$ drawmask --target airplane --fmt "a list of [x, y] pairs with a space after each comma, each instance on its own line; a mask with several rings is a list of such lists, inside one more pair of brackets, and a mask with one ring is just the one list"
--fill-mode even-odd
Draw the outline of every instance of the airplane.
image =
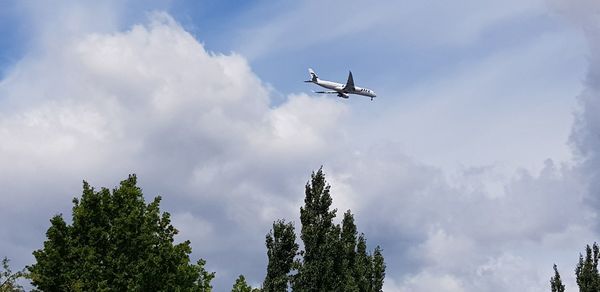
[[369, 89], [355, 86], [351, 70], [349, 73], [348, 79], [346, 84], [342, 84], [335, 82], [323, 80], [319, 79], [313, 70], [310, 68], [308, 69], [310, 78], [310, 80], [303, 81], [305, 82], [313, 83], [325, 88], [332, 90], [330, 91], [314, 91], [315, 93], [326, 94], [336, 94], [340, 97], [345, 98], [349, 98], [349, 94], [355, 94], [370, 97], [372, 101], [376, 96], [375, 92]]

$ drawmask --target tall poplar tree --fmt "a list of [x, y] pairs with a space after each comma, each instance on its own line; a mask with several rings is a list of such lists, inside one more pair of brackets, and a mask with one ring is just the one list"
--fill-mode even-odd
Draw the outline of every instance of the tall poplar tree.
[[383, 291], [383, 284], [385, 276], [385, 271], [386, 267], [380, 246], [377, 246], [373, 252], [372, 261], [372, 278], [371, 285], [372, 291], [377, 292]]
[[336, 209], [330, 210], [332, 199], [330, 195], [330, 186], [326, 184], [325, 177], [321, 167], [317, 172], [311, 174], [311, 181], [305, 185], [305, 204], [300, 210], [300, 218], [302, 226], [301, 231], [301, 238], [304, 244], [304, 248], [303, 259], [296, 278], [294, 290], [303, 291], [332, 291], [331, 286], [338, 281], [333, 280], [334, 257], [331, 252], [335, 243], [332, 234], [334, 231], [333, 219], [336, 214]]
[[310, 181], [305, 186], [305, 205], [300, 209], [301, 229], [301, 238], [304, 244], [304, 251], [299, 254], [303, 257], [297, 262], [298, 270], [293, 282], [294, 291], [381, 291], [385, 274], [385, 265], [382, 253], [379, 247], [375, 250], [374, 256], [368, 255], [365, 235], [361, 234], [357, 239], [357, 230], [352, 213], [349, 209], [344, 215], [341, 224], [336, 225], [332, 222], [336, 215], [336, 209], [331, 210], [332, 200], [329, 186], [326, 182], [322, 167], [316, 173], [312, 173]]
[[588, 244], [586, 247], [586, 254], [585, 258], [580, 254], [579, 262], [575, 270], [576, 274], [577, 283], [581, 292], [596, 292], [600, 291], [600, 276], [598, 273], [598, 261], [600, 257], [600, 253], [598, 245], [595, 242], [591, 248]]
[[287, 223], [283, 220], [279, 220], [273, 223], [273, 228], [266, 236], [266, 243], [268, 260], [267, 273], [266, 277], [263, 283], [263, 291], [272, 292], [287, 291], [290, 278], [289, 274], [292, 268], [293, 262], [298, 250], [298, 245], [295, 241], [296, 237], [292, 223]]
[[550, 281], [551, 291], [554, 292], [563, 292], [565, 291], [565, 287], [562, 283], [559, 272], [558, 272], [556, 264], [555, 263], [553, 267], [555, 274], [553, 277], [552, 276]]
[[[273, 230], [266, 236], [267, 253], [269, 260], [267, 275], [263, 284], [263, 291], [287, 291], [287, 280], [291, 278], [291, 288], [295, 291], [342, 291], [346, 292], [371, 291], [381, 291], [385, 275], [385, 264], [381, 249], [378, 245], [373, 255], [368, 253], [364, 233], [357, 237], [357, 228], [354, 220], [354, 216], [349, 209], [344, 215], [341, 224], [333, 224], [337, 209], [331, 209], [332, 201], [330, 187], [327, 183], [321, 167], [317, 172], [313, 172], [305, 187], [305, 195], [304, 204], [300, 209], [301, 232], [300, 237], [304, 245], [304, 250], [297, 252], [298, 246], [294, 242], [294, 231], [291, 223], [285, 224], [283, 220], [276, 221], [273, 226]], [[298, 257], [289, 265], [296, 254]]]
[[342, 222], [341, 241], [342, 250], [343, 254], [341, 259], [342, 263], [342, 268], [340, 272], [343, 286], [343, 291], [359, 291], [358, 286], [355, 268], [356, 262], [357, 231], [353, 215], [349, 209], [344, 215]]
[[354, 269], [355, 269], [355, 275], [359, 291], [372, 291], [372, 277], [373, 271], [372, 258], [367, 252], [367, 248], [365, 236], [361, 233], [358, 239], [357, 248], [356, 261]]

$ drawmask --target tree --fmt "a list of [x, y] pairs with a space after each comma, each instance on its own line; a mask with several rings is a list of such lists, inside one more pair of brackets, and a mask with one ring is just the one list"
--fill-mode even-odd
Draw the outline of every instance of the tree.
[[565, 287], [562, 283], [559, 272], [558, 272], [556, 264], [555, 263], [553, 267], [555, 274], [553, 278], [552, 276], [550, 281], [551, 291], [553, 292], [563, 292], [565, 291]]
[[244, 276], [240, 275], [234, 284], [232, 290], [230, 291], [235, 292], [260, 292], [261, 290], [256, 288], [252, 288], [251, 286], [247, 284]]
[[334, 224], [333, 220], [336, 215], [337, 209], [331, 209], [332, 199], [330, 192], [330, 187], [327, 183], [321, 167], [316, 173], [312, 172], [310, 180], [306, 183], [304, 204], [300, 209], [301, 232], [300, 237], [304, 245], [304, 250], [297, 252], [298, 246], [295, 242], [294, 226], [281, 220], [274, 222], [273, 229], [266, 235], [266, 241], [268, 260], [267, 274], [263, 286], [263, 291], [287, 291], [289, 282], [293, 291], [348, 291], [352, 292], [365, 291], [382, 291], [385, 274], [385, 264], [381, 249], [378, 245], [372, 256], [368, 254], [365, 236], [361, 234], [357, 239], [357, 228], [354, 221], [354, 216], [350, 210], [345, 212], [341, 224]]
[[359, 291], [372, 291], [372, 272], [373, 268], [372, 261], [372, 257], [367, 254], [367, 248], [365, 236], [361, 233], [358, 239], [357, 248], [355, 270], [355, 276]]
[[333, 200], [330, 195], [330, 186], [326, 184], [325, 177], [321, 168], [316, 172], [311, 174], [311, 181], [305, 185], [305, 205], [300, 210], [300, 218], [302, 226], [301, 231], [301, 238], [304, 244], [303, 261], [299, 264], [299, 269], [294, 282], [294, 290], [305, 291], [332, 291], [334, 287], [338, 282], [335, 278], [334, 267], [335, 257], [331, 252], [335, 252], [336, 242], [335, 230], [333, 220], [337, 210], [329, 210]]
[[598, 260], [600, 256], [600, 252], [597, 244], [595, 242], [591, 248], [588, 244], [586, 247], [586, 255], [585, 260], [581, 254], [580, 255], [579, 262], [577, 266], [575, 271], [576, 275], [577, 283], [581, 292], [595, 292], [600, 291], [600, 276], [598, 273]]
[[292, 268], [293, 262], [299, 248], [295, 241], [296, 237], [292, 223], [285, 223], [284, 220], [279, 220], [273, 223], [273, 228], [266, 236], [266, 243], [268, 260], [267, 273], [266, 277], [263, 283], [263, 291], [275, 292], [276, 291], [287, 291], [290, 278], [289, 274]]
[[385, 275], [385, 271], [386, 267], [380, 246], [377, 246], [373, 252], [372, 263], [372, 278], [371, 282], [372, 286], [372, 291], [378, 292], [383, 291], [383, 286]]
[[0, 272], [0, 292], [15, 292], [24, 291], [22, 287], [16, 281], [16, 280], [25, 276], [24, 271], [19, 271], [13, 273], [9, 265], [10, 261], [6, 256], [2, 260], [2, 269]]
[[195, 291], [204, 292], [208, 292], [212, 291], [212, 287], [211, 282], [215, 277], [215, 272], [208, 272], [205, 268], [206, 260], [202, 259], [199, 259], [194, 267], [195, 273], [199, 276], [195, 282], [197, 286]]
[[330, 187], [326, 182], [324, 174], [321, 167], [317, 172], [311, 174], [311, 180], [306, 184], [304, 206], [300, 208], [301, 236], [305, 249], [298, 254], [302, 257], [296, 261], [297, 274], [293, 276], [292, 287], [294, 291], [381, 291], [385, 274], [385, 264], [381, 250], [378, 246], [373, 255], [368, 254], [365, 236], [361, 234], [357, 239], [357, 230], [354, 220], [354, 216], [349, 209], [344, 215], [341, 224], [334, 225], [333, 220], [336, 215], [336, 209], [331, 210], [332, 200], [330, 192]]
[[56, 215], [50, 220], [51, 224], [46, 234], [47, 238], [42, 249], [32, 252], [37, 262], [28, 268], [33, 285], [43, 291], [105, 291], [109, 290], [124, 291], [211, 291], [210, 281], [214, 278], [214, 273], [209, 273], [204, 269], [205, 261], [201, 259], [195, 264], [190, 263], [189, 257], [191, 249], [189, 240], [174, 245], [174, 236], [179, 232], [171, 225], [170, 214], [166, 212], [161, 213], [159, 206], [161, 198], [157, 197], [149, 204], [145, 203], [141, 189], [137, 185], [136, 175], [130, 175], [127, 179], [121, 182], [119, 186], [111, 191], [105, 188], [97, 192], [84, 181], [82, 197], [73, 199], [72, 224], [68, 225], [63, 219], [62, 215]]
[[356, 263], [357, 229], [354, 221], [354, 217], [349, 209], [347, 210], [342, 221], [340, 240], [342, 249], [341, 270], [340, 272], [343, 291], [359, 291], [359, 288], [356, 279], [355, 267]]

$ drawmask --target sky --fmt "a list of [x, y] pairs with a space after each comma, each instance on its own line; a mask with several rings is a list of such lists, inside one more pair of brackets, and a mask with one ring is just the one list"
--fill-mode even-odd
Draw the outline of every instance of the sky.
[[[216, 272], [215, 291], [228, 291], [240, 273], [255, 287], [261, 284], [266, 270], [265, 237], [273, 221], [282, 218], [299, 223], [299, 210], [310, 173], [323, 165], [339, 215], [351, 208], [360, 232], [364, 232], [370, 248], [381, 245], [387, 266], [384, 291], [547, 291], [555, 262], [569, 291], [577, 290], [573, 272], [580, 252], [597, 239], [600, 229], [596, 222], [600, 205], [600, 131], [598, 118], [600, 81], [600, 4], [592, 0], [424, 1], [182, 1], [0, 1], [0, 256], [8, 256], [16, 268], [33, 263], [32, 251], [41, 247], [52, 215], [62, 214], [69, 219], [73, 198], [81, 194], [82, 179], [97, 187], [113, 187], [134, 172], [148, 200], [161, 194], [163, 210], [172, 214], [174, 226], [180, 230], [178, 240], [192, 240], [192, 260], [205, 257], [208, 269]], [[324, 79], [344, 82], [350, 69], [357, 85], [371, 88], [378, 94], [374, 101], [356, 95], [347, 100], [314, 94], [315, 85], [303, 83], [311, 66]]]

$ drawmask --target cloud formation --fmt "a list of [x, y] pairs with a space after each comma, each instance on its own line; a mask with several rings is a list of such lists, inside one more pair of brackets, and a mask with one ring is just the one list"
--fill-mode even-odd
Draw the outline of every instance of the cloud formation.
[[571, 137], [571, 141], [579, 162], [579, 173], [586, 178], [587, 190], [586, 199], [596, 210], [600, 210], [600, 135], [600, 120], [597, 114], [600, 109], [600, 25], [598, 21], [598, 16], [600, 12], [600, 5], [594, 1], [580, 0], [576, 1], [551, 1], [568, 20], [580, 27], [586, 38], [588, 45], [588, 71], [584, 83], [584, 91], [578, 96], [579, 107], [576, 115], [576, 119]]
[[[128, 173], [137, 172], [148, 196], [164, 193], [166, 209], [173, 211], [175, 223], [181, 223], [182, 238], [189, 236], [196, 239], [195, 252], [200, 255], [216, 250], [213, 256], [208, 255], [210, 265], [218, 269], [240, 266], [245, 270], [230, 273], [252, 273], [250, 268], [235, 264], [236, 250], [249, 255], [255, 261], [262, 258], [262, 240], [271, 222], [277, 218], [287, 217], [297, 208], [299, 196], [286, 197], [301, 190], [306, 177], [328, 153], [321, 151], [338, 138], [336, 126], [344, 116], [345, 107], [334, 100], [311, 98], [305, 95], [290, 96], [287, 102], [274, 108], [270, 106], [269, 91], [255, 75], [241, 56], [210, 53], [168, 15], [157, 12], [146, 25], [136, 25], [127, 31], [108, 34], [93, 33], [68, 39], [61, 49], [50, 48], [42, 54], [27, 57], [0, 84], [1, 99], [0, 138], [1, 179], [7, 204], [2, 205], [2, 221], [37, 222], [33, 225], [3, 228], [2, 249], [12, 254], [23, 254], [19, 246], [33, 250], [40, 244], [48, 218], [56, 211], [68, 213], [70, 198], [78, 193], [80, 179], [88, 179], [93, 185], [111, 186]], [[21, 232], [35, 239], [24, 244], [14, 235]], [[223, 280], [237, 276], [221, 273]], [[221, 260], [226, 253], [231, 254], [231, 260]]]

